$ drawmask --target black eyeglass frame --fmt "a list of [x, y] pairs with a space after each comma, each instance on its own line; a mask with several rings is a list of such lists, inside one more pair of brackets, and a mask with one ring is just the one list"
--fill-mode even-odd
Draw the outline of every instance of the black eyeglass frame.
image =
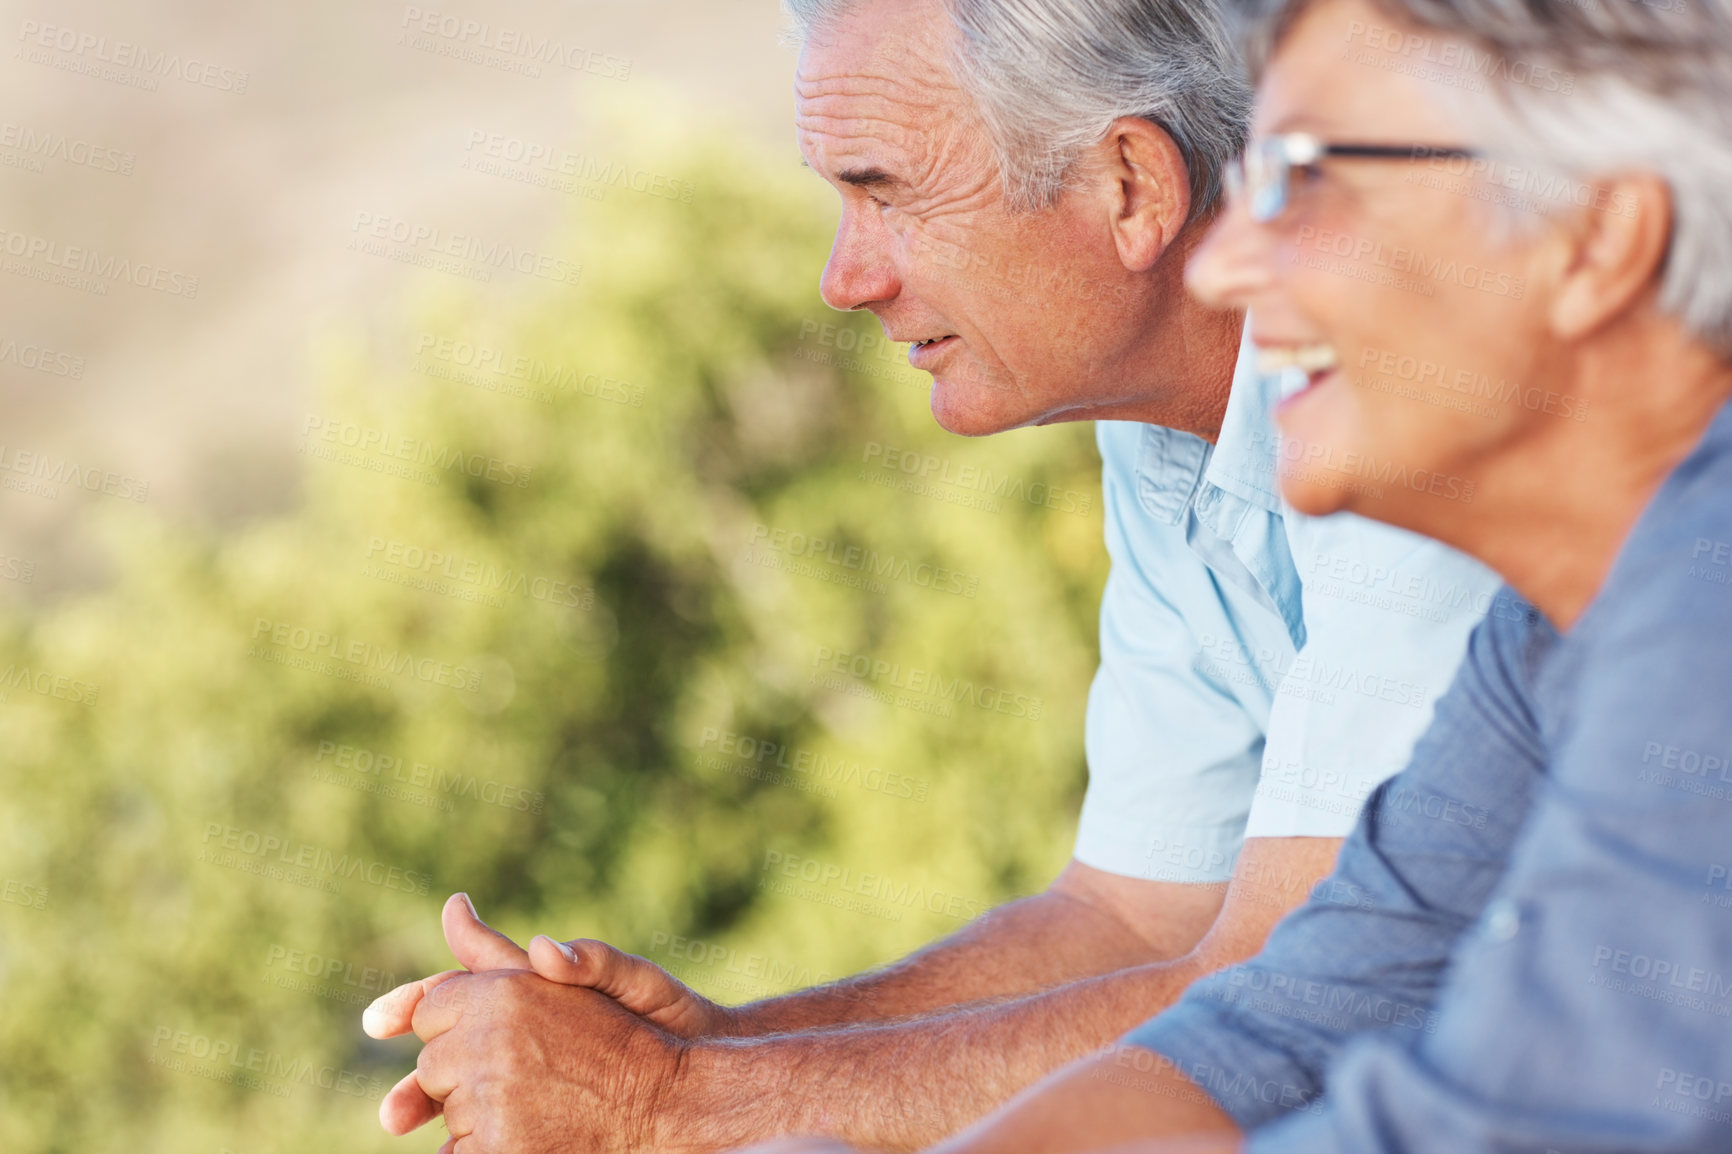
[[1289, 133], [1260, 138], [1251, 142], [1243, 155], [1228, 166], [1226, 183], [1230, 197], [1248, 196], [1251, 219], [1266, 224], [1279, 218], [1291, 202], [1291, 176], [1295, 170], [1309, 168], [1328, 158], [1379, 160], [1478, 159], [1484, 156], [1479, 150], [1456, 146], [1330, 142], [1307, 133]]

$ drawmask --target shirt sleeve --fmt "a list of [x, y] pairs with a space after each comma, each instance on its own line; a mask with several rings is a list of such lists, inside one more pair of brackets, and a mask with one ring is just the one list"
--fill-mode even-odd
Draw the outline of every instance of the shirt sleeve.
[[1409, 764], [1416, 742], [1430, 724], [1437, 700], [1454, 678], [1473, 628], [1484, 617], [1502, 581], [1477, 561], [1429, 539], [1349, 514], [1314, 519], [1289, 510], [1284, 513], [1291, 548], [1302, 578], [1306, 641], [1287, 673], [1272, 706], [1260, 780], [1244, 835], [1248, 837], [1346, 837], [1371, 791]]
[[1556, 715], [1549, 779], [1511, 860], [1507, 877], [1474, 933], [1465, 938], [1438, 1006], [1438, 1031], [1416, 1042], [1382, 1037], [1353, 1048], [1331, 1075], [1329, 1098], [1320, 1115], [1272, 1129], [1252, 1150], [1544, 1154], [1548, 1151], [1704, 1151], [1732, 1149], [1732, 715], [1732, 591], [1690, 570], [1692, 551], [1732, 537], [1723, 486], [1700, 496], [1714, 505], [1717, 529], [1675, 532], [1628, 546], [1595, 606], [1577, 623], [1555, 675]]
[[1296, 1111], [1302, 1115], [1323, 1112], [1324, 1071], [1353, 1039], [1377, 1033], [1425, 1038], [1438, 1029], [1434, 1006], [1450, 953], [1497, 883], [1528, 807], [1542, 765], [1539, 742], [1521, 690], [1537, 644], [1529, 614], [1513, 609], [1497, 613], [1474, 634], [1470, 654], [1405, 772], [1374, 790], [1331, 875], [1314, 890], [1310, 900], [1279, 924], [1259, 956], [1195, 983], [1177, 1005], [1127, 1035], [1126, 1042], [1157, 1051], [1210, 1095], [1248, 1132]]
[[[1185, 543], [1183, 524], [1166, 525], [1139, 505], [1136, 470], [1142, 426], [1124, 422], [1097, 422], [1097, 438], [1102, 456], [1107, 546], [1113, 563], [1100, 611], [1101, 662], [1089, 694], [1086, 729], [1089, 781], [1078, 829], [1075, 858], [1087, 865], [1120, 875], [1183, 883], [1225, 882], [1232, 876], [1259, 770], [1266, 717], [1249, 710], [1239, 696], [1200, 669], [1196, 617], [1206, 611], [1218, 614], [1222, 596], [1204, 564]], [[1203, 625], [1228, 635], [1232, 627], [1223, 620]]]

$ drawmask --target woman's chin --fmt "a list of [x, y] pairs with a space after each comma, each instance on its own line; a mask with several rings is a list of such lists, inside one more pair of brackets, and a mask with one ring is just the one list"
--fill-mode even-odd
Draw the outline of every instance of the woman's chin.
[[1280, 486], [1284, 500], [1301, 514], [1312, 516], [1324, 516], [1348, 510], [1350, 495], [1345, 486], [1330, 484], [1318, 475], [1319, 471], [1297, 463], [1283, 464], [1280, 479]]

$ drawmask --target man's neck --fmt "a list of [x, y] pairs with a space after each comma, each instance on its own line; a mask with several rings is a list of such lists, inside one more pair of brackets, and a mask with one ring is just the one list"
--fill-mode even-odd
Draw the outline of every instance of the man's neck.
[[1126, 376], [1135, 376], [1130, 398], [1118, 403], [1093, 407], [1085, 414], [1074, 414], [1066, 419], [1126, 420], [1158, 425], [1195, 435], [1213, 444], [1219, 437], [1238, 361], [1245, 314], [1209, 310], [1186, 297], [1136, 350], [1133, 363], [1125, 367]]

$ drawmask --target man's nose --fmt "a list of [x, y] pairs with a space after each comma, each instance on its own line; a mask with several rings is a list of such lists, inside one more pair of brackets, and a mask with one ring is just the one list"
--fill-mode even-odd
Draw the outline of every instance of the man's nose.
[[822, 298], [830, 307], [840, 310], [854, 310], [894, 299], [900, 290], [900, 282], [888, 250], [885, 231], [878, 221], [861, 219], [860, 215], [845, 211], [838, 228], [831, 252], [821, 278], [820, 289]]
[[1253, 221], [1244, 204], [1230, 201], [1224, 208], [1208, 234], [1192, 255], [1186, 269], [1186, 286], [1196, 298], [1213, 308], [1249, 308], [1254, 298], [1272, 284], [1274, 248], [1271, 230]]

